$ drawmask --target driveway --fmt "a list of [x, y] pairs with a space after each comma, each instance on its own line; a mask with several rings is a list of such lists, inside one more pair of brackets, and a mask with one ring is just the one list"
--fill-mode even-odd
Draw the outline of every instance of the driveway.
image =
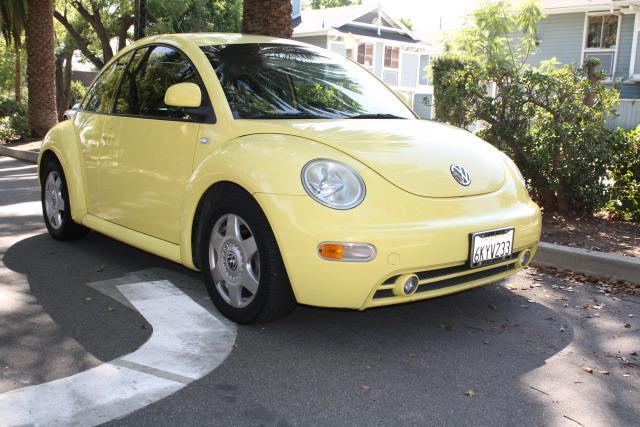
[[[62, 243], [48, 238], [40, 217], [39, 192], [34, 166], [0, 156], [0, 405], [20, 390], [30, 390], [36, 405], [51, 405], [48, 412], [62, 411], [61, 398], [38, 387], [67, 377], [71, 388], [79, 373], [91, 372], [140, 348], [159, 330], [140, 309], [112, 289], [139, 281], [169, 283], [194, 306], [200, 307], [216, 322], [193, 325], [194, 336], [187, 330], [166, 345], [190, 339], [210, 326], [212, 336], [231, 342], [228, 351], [215, 344], [193, 350], [194, 360], [216, 359], [215, 368], [163, 396], [139, 403], [126, 417], [108, 408], [119, 403], [115, 397], [103, 405], [104, 419], [114, 425], [390, 425], [444, 424], [457, 425], [635, 425], [640, 424], [640, 298], [606, 293], [594, 285], [567, 282], [527, 270], [505, 282], [430, 301], [360, 312], [299, 307], [287, 318], [265, 325], [237, 327], [220, 318], [210, 303], [198, 274], [95, 233], [78, 242]], [[115, 395], [138, 384], [123, 377], [109, 386]], [[174, 370], [186, 369], [193, 359], [186, 356], [173, 365]], [[91, 397], [75, 395], [75, 401], [91, 406]]]

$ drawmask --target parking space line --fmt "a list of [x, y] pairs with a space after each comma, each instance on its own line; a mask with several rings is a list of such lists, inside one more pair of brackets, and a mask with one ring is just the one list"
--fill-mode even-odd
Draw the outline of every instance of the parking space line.
[[0, 425], [45, 425], [49, 426], [66, 425], [96, 425], [125, 415], [170, 395], [215, 369], [232, 351], [236, 333], [234, 328], [225, 324], [199, 305], [167, 280], [119, 285], [118, 289], [153, 327], [153, 333], [147, 342], [134, 352], [110, 362], [65, 378], [0, 394]]

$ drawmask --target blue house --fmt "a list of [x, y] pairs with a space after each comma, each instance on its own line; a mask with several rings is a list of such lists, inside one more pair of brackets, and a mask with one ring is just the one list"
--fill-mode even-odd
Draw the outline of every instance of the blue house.
[[433, 87], [429, 81], [426, 70], [430, 59], [438, 50], [432, 45], [422, 41], [410, 30], [381, 6], [361, 5], [311, 10], [300, 10], [300, 0], [293, 0], [293, 38], [297, 40], [328, 49], [355, 61], [367, 68], [386, 83], [394, 90], [400, 93], [408, 100], [415, 112], [424, 118], [432, 118]]
[[529, 59], [530, 65], [537, 66], [542, 61], [555, 57], [562, 64], [581, 65], [586, 58], [598, 58], [601, 63], [600, 67], [608, 76], [607, 83], [615, 86], [620, 92], [619, 116], [616, 121], [617, 125], [627, 128], [635, 128], [640, 122], [640, 39], [640, 0], [543, 0], [541, 4], [545, 15], [538, 25], [537, 32], [539, 43], [539, 51]]

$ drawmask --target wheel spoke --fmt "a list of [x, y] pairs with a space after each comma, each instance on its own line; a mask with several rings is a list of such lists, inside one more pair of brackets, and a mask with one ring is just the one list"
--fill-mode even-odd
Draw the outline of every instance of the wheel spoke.
[[250, 292], [255, 295], [258, 289], [259, 282], [249, 269], [242, 275], [241, 281], [241, 285]]
[[58, 223], [57, 216], [55, 213], [50, 215], [50, 222], [54, 227], [58, 227]]
[[214, 228], [212, 231], [210, 239], [210, 243], [212, 247], [210, 250], [214, 248], [219, 252], [221, 251], [224, 239], [224, 236], [220, 233], [218, 229]]
[[57, 210], [61, 212], [65, 210], [65, 203], [63, 198], [61, 194], [60, 193], [56, 193], [55, 204], [56, 211]]
[[240, 242], [243, 248], [248, 259], [250, 260], [257, 251], [257, 245], [254, 237], [252, 236], [247, 239]]
[[227, 217], [226, 230], [226, 236], [235, 238], [237, 241], [241, 241], [240, 224], [240, 220], [238, 216], [230, 213]]
[[238, 285], [227, 285], [227, 288], [229, 292], [228, 294], [231, 304], [235, 306], [236, 307], [240, 307], [242, 304], [242, 287]]

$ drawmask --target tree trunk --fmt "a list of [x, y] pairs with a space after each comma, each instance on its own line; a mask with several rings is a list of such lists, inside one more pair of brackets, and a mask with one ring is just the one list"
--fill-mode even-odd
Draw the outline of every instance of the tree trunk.
[[47, 131], [57, 123], [55, 77], [55, 69], [53, 11], [52, 0], [28, 0], [29, 9], [26, 29], [27, 39], [27, 81], [29, 94], [28, 107], [28, 119], [31, 135], [37, 137], [43, 137]]
[[20, 40], [16, 40], [14, 48], [15, 56], [15, 101], [19, 104], [22, 100], [22, 87], [21, 83], [22, 75], [21, 50]]
[[68, 109], [70, 105], [70, 99], [72, 54], [64, 52], [56, 55], [56, 100], [58, 115], [58, 120], [62, 120], [62, 115], [66, 109]]
[[291, 16], [292, 12], [290, 0], [244, 0], [242, 32], [246, 34], [257, 34], [283, 38], [291, 38], [292, 34]]

